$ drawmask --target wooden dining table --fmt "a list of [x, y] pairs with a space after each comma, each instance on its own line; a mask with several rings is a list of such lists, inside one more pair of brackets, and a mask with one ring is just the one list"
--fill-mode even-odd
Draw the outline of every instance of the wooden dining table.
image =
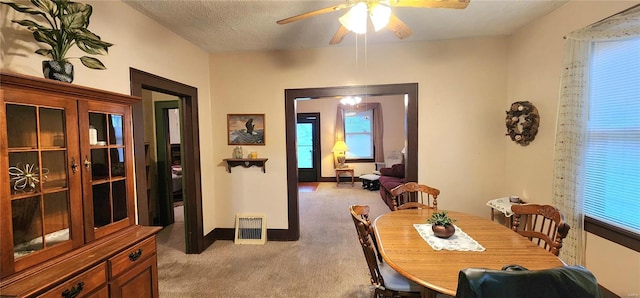
[[423, 296], [429, 296], [433, 291], [449, 295], [455, 296], [457, 287], [458, 277], [460, 270], [471, 267], [476, 268], [500, 269], [506, 265], [518, 264], [532, 270], [548, 269], [565, 265], [560, 259], [551, 253], [524, 237], [502, 225], [484, 218], [459, 212], [447, 211], [448, 215], [457, 221], [453, 223], [486, 249], [482, 251], [471, 251], [435, 250], [422, 238], [413, 224], [424, 224], [434, 211], [433, 209], [409, 209], [385, 213], [374, 220], [375, 234], [380, 252], [385, 262], [403, 276], [424, 287]]

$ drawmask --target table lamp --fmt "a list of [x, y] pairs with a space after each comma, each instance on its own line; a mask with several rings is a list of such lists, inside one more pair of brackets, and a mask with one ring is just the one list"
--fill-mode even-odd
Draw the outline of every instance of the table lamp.
[[349, 149], [345, 142], [343, 141], [339, 141], [335, 143], [333, 149], [332, 147], [332, 152], [335, 154], [338, 165], [336, 166], [339, 168], [344, 168], [346, 167], [345, 162], [346, 159], [345, 152], [349, 150]]

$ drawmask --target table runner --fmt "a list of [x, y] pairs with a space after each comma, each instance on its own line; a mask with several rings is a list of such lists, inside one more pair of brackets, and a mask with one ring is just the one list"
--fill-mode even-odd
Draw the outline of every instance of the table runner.
[[509, 197], [503, 197], [505, 198], [500, 198], [488, 201], [486, 205], [499, 211], [505, 215], [505, 217], [510, 217], [514, 214], [511, 209], [511, 206], [515, 204], [520, 204], [518, 203], [514, 203], [510, 202]]
[[435, 236], [431, 228], [431, 224], [414, 224], [414, 227], [423, 239], [435, 250], [443, 250], [441, 249], [460, 251], [478, 251], [480, 252], [486, 249], [458, 227], [454, 225], [455, 229], [454, 235], [446, 239]]

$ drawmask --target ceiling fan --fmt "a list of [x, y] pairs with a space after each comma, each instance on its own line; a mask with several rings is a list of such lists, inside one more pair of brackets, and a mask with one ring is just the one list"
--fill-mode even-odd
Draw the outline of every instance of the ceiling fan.
[[358, 33], [365, 33], [370, 19], [376, 32], [385, 27], [389, 29], [400, 39], [405, 39], [412, 34], [412, 30], [391, 11], [391, 7], [435, 8], [441, 8], [462, 9], [466, 8], [470, 0], [346, 0], [345, 3], [340, 4], [304, 13], [277, 21], [277, 24], [286, 24], [319, 15], [349, 8], [350, 9], [346, 14], [339, 18], [340, 26], [330, 41], [331, 45], [340, 43], [346, 34], [350, 31]]

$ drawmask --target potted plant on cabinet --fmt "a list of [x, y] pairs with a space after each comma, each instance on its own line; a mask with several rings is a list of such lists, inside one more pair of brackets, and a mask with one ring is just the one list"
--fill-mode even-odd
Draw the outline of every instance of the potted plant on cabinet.
[[431, 217], [427, 221], [427, 223], [432, 224], [431, 228], [434, 233], [434, 235], [440, 238], [448, 238], [452, 236], [455, 232], [455, 228], [452, 223], [456, 221], [448, 216], [446, 211], [442, 211], [433, 213]]
[[[13, 20], [11, 21], [25, 27], [33, 33], [34, 39], [38, 42], [44, 43], [48, 46], [35, 51], [35, 53], [53, 59], [42, 62], [44, 77], [51, 79], [68, 82], [73, 82], [73, 66], [68, 60], [67, 53], [74, 45], [84, 52], [93, 55], [104, 55], [108, 53], [108, 49], [112, 44], [101, 40], [99, 36], [88, 30], [92, 9], [92, 5], [62, 0], [31, 0], [32, 6], [26, 6], [8, 2], [1, 2], [19, 12], [33, 15], [34, 19]], [[83, 65], [91, 69], [107, 69], [100, 60], [87, 56], [78, 57]], [[45, 19], [44, 25], [35, 21]]]

